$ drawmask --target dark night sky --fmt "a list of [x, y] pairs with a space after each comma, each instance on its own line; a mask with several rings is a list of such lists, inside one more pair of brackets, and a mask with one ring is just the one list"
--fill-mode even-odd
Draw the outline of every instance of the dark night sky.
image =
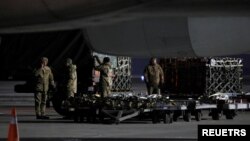
[[143, 74], [143, 71], [145, 67], [148, 63], [149, 62], [149, 58], [132, 58], [132, 75], [134, 76], [138, 76], [139, 74], [139, 76]]

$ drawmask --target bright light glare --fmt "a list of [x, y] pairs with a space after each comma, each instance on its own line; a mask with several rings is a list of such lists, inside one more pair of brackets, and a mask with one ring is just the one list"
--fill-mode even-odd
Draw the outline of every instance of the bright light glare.
[[141, 76], [141, 80], [144, 81], [144, 76]]

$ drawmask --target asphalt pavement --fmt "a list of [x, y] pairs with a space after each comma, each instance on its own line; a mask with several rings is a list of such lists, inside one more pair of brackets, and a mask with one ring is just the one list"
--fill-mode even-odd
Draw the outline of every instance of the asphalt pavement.
[[[57, 140], [90, 139], [94, 140], [99, 139], [99, 140], [122, 139], [135, 139], [139, 140], [141, 139], [164, 140], [193, 140], [197, 139], [197, 129], [198, 125], [203, 124], [215, 125], [224, 124], [230, 125], [231, 124], [246, 124], [250, 125], [250, 112], [246, 111], [240, 111], [236, 117], [236, 118], [232, 120], [228, 120], [223, 117], [219, 120], [212, 120], [208, 115], [207, 111], [203, 111], [203, 116], [202, 120], [198, 122], [194, 119], [190, 122], [186, 122], [181, 119], [171, 124], [157, 123], [159, 124], [152, 124], [151, 120], [142, 121], [138, 120], [130, 120], [122, 122], [117, 125], [111, 122], [109, 123], [97, 123], [93, 124], [89, 123], [76, 123], [72, 120], [68, 120], [64, 119], [53, 110], [53, 108], [49, 108], [47, 112], [50, 117], [50, 120], [39, 120], [35, 119], [34, 109], [30, 107], [17, 107], [18, 128], [19, 127], [20, 138], [32, 140], [52, 139]], [[8, 132], [8, 127], [10, 120], [10, 114], [11, 108], [0, 108], [1, 113], [0, 118], [0, 139], [5, 140], [7, 136]]]
[[[181, 140], [197, 140], [197, 129], [198, 125], [204, 124], [213, 125], [225, 125], [237, 124], [250, 125], [250, 111], [239, 111], [237, 116], [232, 120], [227, 120], [224, 116], [219, 120], [212, 120], [210, 116], [208, 116], [208, 111], [203, 111], [202, 121], [197, 121], [193, 118], [190, 122], [186, 122], [181, 118], [176, 122], [169, 124], [159, 123], [154, 125], [151, 120], [143, 120], [143, 121], [136, 119], [124, 121], [117, 125], [111, 122], [103, 123], [76, 123], [72, 120], [64, 119], [54, 111], [53, 107], [47, 109], [47, 113], [51, 118], [47, 120], [37, 120], [35, 117], [34, 107], [30, 106], [25, 107], [19, 106], [16, 108], [17, 112], [18, 124], [20, 136], [20, 140], [31, 141], [31, 140], [42, 141], [67, 141], [96, 140], [94, 141], [103, 140], [142, 140], [146, 141], [153, 140], [172, 140], [176, 141]], [[8, 128], [11, 118], [10, 116], [11, 106], [0, 107], [0, 141], [6, 140], [8, 132]], [[11, 87], [6, 87], [6, 89], [1, 89], [0, 92], [7, 92]]]

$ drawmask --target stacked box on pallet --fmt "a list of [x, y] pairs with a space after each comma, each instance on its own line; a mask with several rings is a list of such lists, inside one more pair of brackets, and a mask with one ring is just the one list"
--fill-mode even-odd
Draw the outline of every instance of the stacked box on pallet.
[[112, 90], [115, 91], [129, 91], [131, 88], [131, 58], [129, 57], [117, 57], [117, 67], [114, 74], [115, 74], [115, 76], [113, 80]]
[[206, 67], [207, 71], [206, 72], [206, 92], [204, 92], [208, 95], [213, 94], [217, 92], [232, 93], [240, 93], [242, 90], [242, 80], [243, 66], [242, 59], [238, 58], [211, 58], [208, 63], [207, 61]]
[[186, 95], [199, 96], [204, 94], [209, 95], [213, 94], [217, 92], [240, 92], [242, 87], [241, 78], [242, 80], [242, 60], [238, 58], [180, 58], [167, 58], [165, 59], [160, 59], [160, 64], [164, 70], [165, 78], [165, 83], [162, 88], [164, 93], [169, 93], [181, 95]]

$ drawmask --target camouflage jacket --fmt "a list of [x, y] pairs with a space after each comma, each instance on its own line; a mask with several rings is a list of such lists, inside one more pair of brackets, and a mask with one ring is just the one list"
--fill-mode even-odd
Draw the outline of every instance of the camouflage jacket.
[[102, 64], [96, 67], [97, 70], [100, 71], [100, 83], [101, 85], [105, 85], [111, 87], [112, 85], [112, 80], [111, 73], [112, 73], [111, 69], [111, 65], [108, 63], [104, 63], [106, 64]]
[[72, 65], [67, 66], [65, 71], [64, 78], [64, 85], [66, 85], [67, 89], [72, 90], [75, 94], [77, 90], [77, 69], [76, 65], [70, 64]]
[[145, 68], [144, 73], [145, 80], [148, 85], [153, 86], [157, 86], [161, 83], [159, 82], [163, 83], [164, 81], [164, 76], [163, 71], [160, 65], [156, 64], [157, 65], [149, 65]]
[[50, 85], [54, 87], [55, 86], [54, 81], [53, 75], [51, 69], [47, 66], [43, 67], [45, 68], [38, 68], [34, 70], [34, 79], [35, 87], [35, 91], [46, 92], [48, 91]]

